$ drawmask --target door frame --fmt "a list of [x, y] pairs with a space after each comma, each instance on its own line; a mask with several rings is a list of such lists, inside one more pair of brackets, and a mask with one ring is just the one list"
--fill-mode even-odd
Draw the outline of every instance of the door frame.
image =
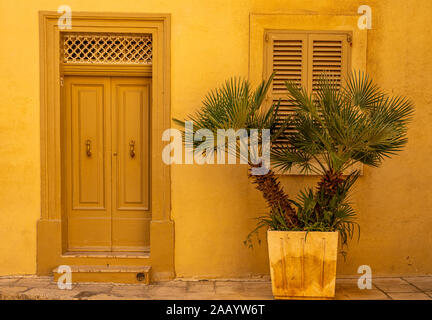
[[[152, 278], [156, 280], [170, 279], [174, 277], [174, 224], [171, 219], [170, 168], [161, 161], [163, 146], [161, 137], [164, 130], [169, 128], [171, 123], [170, 114], [170, 24], [171, 18], [170, 14], [141, 14], [73, 12], [71, 30], [59, 30], [58, 21], [61, 14], [49, 11], [41, 11], [39, 15], [40, 31], [40, 79], [41, 179], [41, 216], [37, 224], [37, 274], [49, 274], [56, 267], [62, 264], [71, 265], [148, 265], [152, 267]], [[108, 257], [72, 256], [65, 255], [67, 242], [64, 201], [62, 196], [61, 133], [61, 89], [60, 46], [61, 32], [78, 32], [151, 33], [153, 38], [152, 81], [151, 134], [151, 158], [152, 220], [150, 226], [150, 255], [143, 257]], [[107, 75], [120, 74], [148, 75], [150, 71], [139, 67], [104, 68], [96, 67], [91, 74]], [[82, 75], [84, 70], [69, 70], [69, 73], [76, 72]]]

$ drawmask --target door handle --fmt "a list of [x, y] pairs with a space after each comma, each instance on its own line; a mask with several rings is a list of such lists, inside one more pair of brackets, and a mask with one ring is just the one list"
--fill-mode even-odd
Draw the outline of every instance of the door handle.
[[91, 145], [91, 140], [89, 139], [87, 140], [86, 141], [86, 153], [88, 157], [91, 157], [92, 156]]
[[135, 157], [135, 141], [133, 140], [131, 140], [129, 144], [130, 157], [133, 158]]

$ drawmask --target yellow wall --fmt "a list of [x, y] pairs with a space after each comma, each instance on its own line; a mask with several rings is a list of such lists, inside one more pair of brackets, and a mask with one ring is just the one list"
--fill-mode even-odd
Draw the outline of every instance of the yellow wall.
[[[0, 0], [0, 269], [0, 274], [31, 274], [36, 272], [36, 222], [40, 215], [39, 68], [38, 10], [56, 10], [59, 5], [68, 4], [76, 11], [172, 13], [172, 116], [182, 117], [196, 109], [205, 93], [232, 75], [248, 76], [249, 67], [249, 13], [306, 13], [310, 11], [337, 14], [356, 13], [359, 4], [370, 4], [373, 11], [373, 30], [368, 31], [367, 71], [387, 90], [410, 96], [416, 102], [417, 112], [409, 134], [410, 142], [405, 151], [379, 169], [364, 168], [364, 175], [358, 183], [354, 197], [362, 230], [360, 243], [351, 243], [347, 262], [339, 261], [339, 274], [355, 274], [359, 265], [369, 264], [375, 274], [413, 274], [432, 273], [432, 240], [431, 189], [432, 173], [429, 162], [432, 151], [431, 139], [432, 103], [432, 44], [429, 30], [432, 2], [428, 0], [378, 0], [370, 1], [338, 0], [292, 0], [288, 1], [254, 0], [181, 0], [59, 0]], [[220, 277], [225, 278], [254, 276], [268, 273], [266, 248], [257, 246], [254, 250], [246, 249], [242, 242], [254, 225], [253, 218], [265, 212], [265, 206], [259, 193], [247, 183], [246, 168], [237, 166], [177, 166], [172, 167], [172, 217], [175, 222], [175, 260], [176, 272], [179, 277]], [[293, 195], [306, 183], [315, 181], [310, 177], [283, 177], [288, 192]]]

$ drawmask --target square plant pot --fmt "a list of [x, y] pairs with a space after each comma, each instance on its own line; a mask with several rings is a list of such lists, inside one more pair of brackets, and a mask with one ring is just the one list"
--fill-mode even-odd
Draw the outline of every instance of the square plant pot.
[[337, 262], [338, 238], [338, 232], [269, 231], [267, 232], [270, 268], [273, 294], [276, 299], [308, 299], [319, 298], [326, 299], [333, 298], [335, 294], [336, 266]]

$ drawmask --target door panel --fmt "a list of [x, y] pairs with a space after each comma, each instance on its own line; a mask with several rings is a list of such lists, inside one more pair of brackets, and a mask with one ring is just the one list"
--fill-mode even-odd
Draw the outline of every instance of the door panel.
[[68, 211], [68, 248], [72, 251], [105, 251], [110, 249], [111, 243], [111, 182], [110, 135], [106, 133], [110, 131], [110, 78], [67, 77], [65, 83], [66, 141], [66, 156], [67, 194], [66, 199]]
[[72, 90], [72, 169], [74, 173], [72, 177], [73, 191], [73, 209], [77, 210], [81, 209], [92, 208], [104, 209], [105, 205], [105, 195], [104, 158], [103, 154], [104, 140], [104, 114], [103, 93], [104, 89], [103, 85], [97, 85], [92, 87], [84, 85], [73, 85]]
[[64, 125], [65, 153], [64, 160], [66, 180], [65, 187], [65, 194], [68, 225], [68, 251], [147, 251], [149, 247], [149, 227], [151, 218], [150, 203], [150, 165], [149, 161], [151, 81], [149, 78], [104, 77], [87, 77], [75, 76], [65, 78], [64, 95]]
[[150, 79], [142, 78], [112, 78], [113, 117], [113, 147], [117, 156], [113, 163], [113, 193], [115, 197], [113, 201], [113, 214], [112, 229], [113, 251], [140, 251], [148, 249], [149, 243], [149, 224], [151, 218], [149, 204], [150, 191], [149, 187], [150, 175], [149, 167], [150, 101]]

